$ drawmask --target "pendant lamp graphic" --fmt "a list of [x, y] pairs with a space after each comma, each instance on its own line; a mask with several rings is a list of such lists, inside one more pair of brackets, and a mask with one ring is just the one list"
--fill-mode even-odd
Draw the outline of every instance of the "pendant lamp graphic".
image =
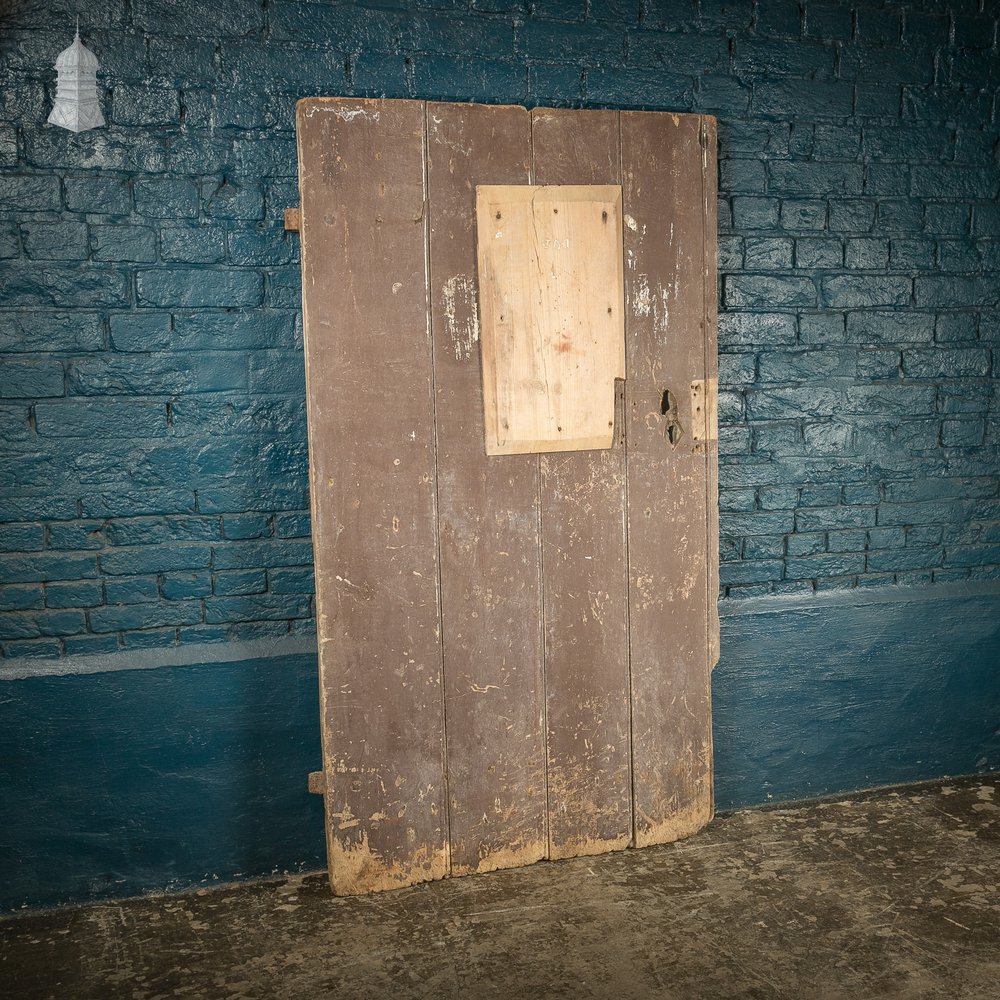
[[98, 100], [96, 76], [99, 64], [95, 54], [80, 42], [79, 23], [73, 43], [59, 54], [55, 63], [57, 74], [57, 94], [48, 122], [76, 133], [104, 125], [105, 121]]

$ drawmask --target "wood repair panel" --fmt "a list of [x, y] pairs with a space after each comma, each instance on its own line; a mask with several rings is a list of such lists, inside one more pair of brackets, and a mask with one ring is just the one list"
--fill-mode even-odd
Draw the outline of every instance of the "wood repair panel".
[[588, 185], [482, 185], [477, 187], [477, 230], [486, 454], [490, 455], [610, 448], [614, 437], [615, 379], [625, 378], [620, 186]]
[[[712, 816], [710, 670], [717, 657], [717, 436], [715, 428], [715, 123], [710, 117], [634, 112], [557, 110], [345, 98], [309, 98], [297, 106], [303, 294], [322, 716], [324, 792], [331, 882], [338, 895], [373, 891], [444, 877], [677, 839], [700, 829]], [[561, 398], [559, 415], [531, 416], [516, 438], [554, 449], [489, 448], [491, 413], [520, 418], [532, 407], [498, 400], [483, 330], [507, 323], [503, 293], [519, 295], [517, 272], [537, 278], [540, 266], [557, 275], [547, 293], [517, 306], [548, 348], [587, 345], [578, 367], [551, 370], [544, 399]], [[498, 255], [500, 268], [484, 262], [481, 215], [512, 210], [522, 233], [538, 207], [567, 213], [563, 221]], [[601, 249], [563, 267], [553, 241], [576, 242], [594, 226]], [[561, 413], [574, 428], [599, 415], [601, 433], [579, 435], [578, 451], [560, 447]]]

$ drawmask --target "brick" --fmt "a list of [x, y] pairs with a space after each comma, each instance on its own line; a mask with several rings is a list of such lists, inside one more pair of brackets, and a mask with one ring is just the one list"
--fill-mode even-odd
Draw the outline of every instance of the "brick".
[[777, 198], [764, 198], [744, 196], [739, 196], [732, 199], [733, 224], [740, 229], [773, 229], [778, 223], [780, 203]]
[[938, 566], [943, 562], [943, 550], [936, 548], [919, 548], [867, 553], [867, 570], [874, 572], [890, 572], [913, 570]]
[[223, 516], [223, 536], [228, 539], [254, 539], [268, 536], [271, 532], [269, 517], [263, 514], [233, 514]]
[[864, 238], [847, 240], [845, 246], [845, 267], [854, 270], [881, 270], [887, 268], [889, 261], [889, 241], [885, 239]]
[[46, 547], [50, 549], [67, 550], [83, 550], [104, 548], [105, 543], [103, 522], [91, 520], [79, 521], [50, 522], [47, 527]]
[[990, 351], [979, 348], [950, 348], [938, 347], [926, 350], [916, 349], [903, 351], [902, 358], [904, 375], [911, 378], [954, 378], [983, 377], [989, 374], [990, 366]]
[[853, 110], [853, 85], [831, 81], [788, 80], [761, 80], [754, 85], [753, 107], [756, 113], [786, 119], [801, 118], [812, 121], [825, 118], [844, 118], [850, 116]]
[[201, 195], [205, 214], [210, 218], [244, 220], [259, 220], [264, 218], [264, 201], [261, 186], [257, 183], [248, 181], [234, 182], [224, 178], [221, 182], [214, 179], [202, 182]]
[[127, 178], [118, 178], [95, 175], [65, 177], [64, 184], [66, 206], [70, 211], [98, 215], [129, 215], [132, 210], [131, 188]]
[[123, 648], [129, 650], [170, 647], [176, 644], [177, 628], [156, 628], [139, 631], [126, 631], [122, 633], [121, 640]]
[[785, 572], [787, 577], [800, 579], [852, 575], [865, 572], [865, 554], [849, 552], [846, 553], [829, 553], [800, 557], [790, 557], [785, 560]]
[[[137, 28], [154, 36], [199, 37], [205, 29], [205, 17], [203, 7], [194, 3], [178, 3], [173, 0], [133, 0], [133, 17]], [[213, 12], [211, 28], [214, 36], [235, 37], [260, 34], [264, 26], [263, 10], [257, 0], [230, 0], [225, 9]]]
[[787, 536], [787, 555], [792, 557], [812, 555], [825, 551], [826, 533], [797, 533]]
[[0, 210], [20, 212], [31, 211], [59, 211], [61, 207], [61, 198], [60, 183], [58, 177], [43, 175], [39, 176], [0, 174]]
[[91, 227], [91, 243], [94, 260], [114, 262], [119, 261], [145, 263], [153, 262], [156, 258], [155, 232], [152, 228], [140, 226], [111, 225], [105, 226], [99, 225]]
[[901, 361], [899, 352], [884, 350], [865, 350], [858, 352], [856, 357], [855, 372], [856, 378], [865, 380], [897, 378], [901, 373]]
[[742, 561], [738, 563], [724, 563], [720, 565], [720, 582], [723, 587], [735, 584], [742, 584], [781, 579], [784, 567], [782, 560], [775, 559], [756, 562]]
[[934, 316], [929, 313], [908, 312], [852, 312], [847, 315], [847, 338], [851, 343], [881, 345], [932, 342], [934, 333]]
[[227, 622], [266, 620], [282, 620], [306, 617], [311, 614], [311, 599], [309, 595], [262, 594], [233, 597], [223, 597], [211, 598], [205, 601], [206, 623], [211, 624]]
[[910, 193], [918, 197], [948, 197], [973, 200], [978, 199], [986, 200], [996, 198], [1000, 187], [1000, 180], [994, 168], [965, 166], [949, 164], [932, 166], [916, 165], [911, 169], [911, 189]]
[[263, 301], [263, 283], [260, 273], [244, 270], [203, 270], [192, 268], [164, 268], [137, 272], [138, 299], [141, 305], [187, 308], [211, 307], [224, 308], [259, 306]]
[[17, 555], [9, 555], [0, 561], [0, 583], [24, 583], [93, 578], [97, 576], [97, 558], [94, 554], [60, 552]]
[[50, 659], [58, 657], [61, 653], [59, 640], [54, 638], [5, 642], [3, 648], [5, 658], [11, 660], [24, 658], [29, 659]]
[[179, 93], [176, 89], [158, 85], [135, 85], [119, 83], [114, 86], [109, 118], [113, 123], [122, 126], [135, 126], [168, 125], [179, 123], [180, 117]]
[[827, 534], [827, 550], [832, 553], [842, 553], [865, 552], [867, 533], [863, 530], [849, 530], [847, 531], [832, 531]]
[[14, 524], [8, 523], [3, 525], [0, 534], [0, 552], [24, 552], [41, 550], [44, 546], [45, 528], [43, 524]]
[[806, 269], [838, 268], [843, 264], [844, 248], [841, 240], [834, 238], [797, 238], [795, 242], [795, 262], [797, 268]]
[[315, 590], [315, 581], [312, 567], [271, 568], [267, 572], [267, 580], [270, 591], [276, 594], [312, 594]]
[[846, 338], [844, 314], [828, 312], [814, 314], [804, 313], [799, 314], [799, 339], [802, 344], [810, 345], [827, 344], [840, 344], [845, 342]]
[[20, 229], [25, 255], [32, 260], [85, 260], [89, 254], [88, 230], [84, 223], [74, 222], [44, 223], [40, 222], [21, 223]]
[[826, 305], [835, 308], [852, 308], [882, 306], [909, 305], [911, 296], [911, 282], [909, 278], [898, 276], [865, 276], [843, 275], [823, 278], [821, 283], [823, 300]]
[[8, 611], [34, 609], [41, 609], [44, 605], [44, 592], [41, 585], [16, 584], [12, 585], [0, 586], [0, 611]]
[[179, 348], [218, 350], [246, 350], [264, 348], [290, 348], [295, 346], [295, 315], [291, 311], [279, 312], [255, 309], [237, 312], [214, 313], [205, 311], [177, 314], [174, 320], [174, 334], [176, 343]]
[[204, 544], [174, 544], [172, 545], [154, 545], [105, 551], [101, 556], [101, 568], [104, 573], [115, 575], [127, 575], [155, 573], [181, 569], [196, 569], [210, 566], [212, 550], [210, 545]]
[[806, 424], [803, 429], [804, 444], [810, 453], [817, 455], [851, 454], [855, 447], [854, 430], [850, 425], [839, 423]]
[[109, 606], [94, 609], [89, 612], [90, 625], [93, 632], [104, 632], [165, 627], [200, 623], [203, 619], [201, 601], [177, 601], [166, 602]]
[[145, 354], [140, 360], [129, 356], [95, 356], [71, 362], [69, 382], [72, 393], [80, 395], [132, 394], [143, 395], [162, 393], [207, 392], [245, 389], [247, 384], [246, 363], [242, 357], [231, 353], [206, 351], [200, 354], [176, 355]]
[[905, 529], [901, 527], [880, 527], [868, 529], [868, 549], [893, 549], [905, 545]]
[[793, 256], [793, 241], [787, 238], [769, 237], [747, 237], [745, 241], [745, 266], [747, 270], [786, 270], [792, 268]]
[[171, 318], [169, 313], [133, 312], [111, 315], [110, 320], [111, 342], [116, 351], [145, 353], [169, 349], [171, 342]]
[[0, 313], [0, 351], [12, 353], [22, 352], [31, 353], [42, 351], [90, 351], [99, 350], [104, 342], [100, 319], [97, 314], [84, 312], [13, 312]]
[[251, 231], [245, 230], [232, 231], [229, 235], [229, 260], [236, 265], [264, 266], [297, 263], [299, 259], [297, 238], [293, 234], [284, 232], [280, 226], [272, 225]]
[[752, 354], [724, 354], [719, 356], [719, 383], [727, 386], [752, 383], [756, 377], [756, 356]]
[[311, 520], [308, 511], [293, 512], [276, 515], [274, 519], [275, 532], [278, 537], [287, 538], [309, 537], [311, 533]]
[[996, 22], [993, 17], [985, 16], [955, 16], [954, 21], [954, 43], [959, 48], [975, 48], [988, 49], [994, 45], [996, 34]]
[[140, 215], [158, 219], [196, 218], [199, 212], [200, 196], [198, 187], [193, 180], [181, 178], [142, 178], [134, 181], [134, 195], [136, 210]]
[[727, 306], [769, 308], [779, 307], [816, 306], [816, 288], [811, 279], [791, 276], [783, 277], [730, 275], [725, 277], [725, 302]]
[[904, 232], [918, 232], [922, 229], [923, 218], [922, 209], [919, 202], [911, 200], [886, 200], [880, 199], [877, 208], [876, 229], [881, 232], [893, 233]]
[[870, 527], [876, 525], [876, 508], [851, 505], [801, 509], [795, 512], [795, 530], [807, 532], [844, 528], [857, 528]]
[[283, 566], [312, 566], [312, 543], [307, 540], [287, 540], [263, 539], [261, 540], [236, 541], [217, 546], [214, 551], [213, 568], [217, 570]]
[[60, 361], [47, 359], [35, 361], [5, 359], [0, 368], [0, 398], [10, 399], [61, 396], [64, 391], [64, 371]]
[[994, 278], [981, 277], [933, 276], [918, 277], [914, 281], [914, 297], [918, 306], [927, 306], [951, 308], [959, 308], [969, 306], [993, 306], [1000, 302], [1000, 291]]
[[87, 634], [77, 636], [67, 637], [64, 641], [65, 655], [69, 656], [84, 655], [95, 655], [113, 653], [119, 650], [117, 635], [111, 634], [97, 635]]
[[184, 600], [195, 599], [209, 596], [212, 592], [212, 575], [207, 569], [193, 572], [172, 572], [164, 574], [160, 586], [160, 590], [163, 597], [168, 600]]
[[103, 588], [100, 580], [77, 581], [48, 583], [45, 587], [45, 602], [47, 607], [60, 609], [65, 608], [73, 608], [94, 607], [103, 603]]
[[126, 576], [105, 578], [104, 585], [107, 604], [129, 604], [155, 602], [159, 599], [159, 590], [156, 576]]
[[853, 372], [853, 359], [849, 353], [828, 349], [793, 352], [769, 352], [762, 355], [759, 364], [759, 378], [761, 382], [783, 383], [787, 382], [812, 381], [832, 377], [845, 376]]
[[161, 253], [165, 261], [188, 263], [217, 263], [223, 261], [227, 254], [225, 229], [213, 226], [196, 228], [178, 227], [164, 228], [161, 232]]
[[267, 590], [267, 576], [264, 570], [234, 570], [215, 573], [214, 592], [216, 596], [234, 596], [239, 595], [262, 594]]
[[922, 526], [915, 526], [906, 530], [906, 543], [907, 547], [933, 546], [941, 544], [944, 529], [939, 525], [924, 525]]
[[985, 422], [980, 419], [953, 419], [942, 421], [941, 432], [941, 444], [946, 447], [960, 447], [967, 448], [980, 447], [983, 443], [985, 432]]
[[828, 196], [842, 194], [855, 194], [861, 190], [864, 176], [861, 164], [839, 163], [820, 163], [785, 161], [772, 161], [767, 168], [770, 180], [769, 193], [787, 195]]
[[167, 428], [166, 408], [163, 402], [122, 400], [111, 397], [100, 399], [65, 399], [57, 402], [39, 403], [34, 408], [38, 436], [49, 438], [120, 438], [157, 437], [165, 435]]
[[935, 267], [936, 249], [934, 241], [923, 238], [897, 239], [891, 239], [890, 248], [890, 261], [893, 269], [927, 269]]
[[43, 267], [18, 265], [0, 269], [0, 298], [7, 307], [43, 307], [95, 309], [103, 306], [124, 307], [130, 303], [131, 285], [129, 275], [107, 268], [76, 265], [48, 265]]
[[829, 227], [831, 231], [838, 232], [861, 233], [869, 232], [873, 227], [876, 209], [875, 201], [865, 200], [842, 200], [834, 199], [829, 201]]
[[808, 199], [786, 199], [781, 202], [780, 224], [783, 229], [794, 231], [820, 231], [826, 228], [827, 220], [827, 204], [824, 200]]
[[216, 540], [220, 538], [220, 526], [218, 516], [205, 516], [191, 517], [181, 516], [177, 517], [134, 517], [118, 519], [108, 525], [107, 533], [110, 543], [119, 546], [156, 544], [167, 542], [185, 541]]

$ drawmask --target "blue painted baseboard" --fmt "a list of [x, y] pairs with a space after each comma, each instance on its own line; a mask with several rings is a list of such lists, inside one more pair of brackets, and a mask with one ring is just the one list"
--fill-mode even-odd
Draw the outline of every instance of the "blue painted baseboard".
[[8, 908], [110, 897], [289, 870], [314, 870], [325, 865], [321, 797], [307, 793], [307, 773], [320, 767], [316, 651], [240, 661], [106, 672], [35, 676], [0, 683], [0, 907]]
[[[322, 804], [305, 790], [307, 773], [320, 765], [315, 650], [298, 640], [265, 651], [227, 644], [161, 653], [18, 664], [7, 660], [0, 669], [0, 909], [56, 904], [323, 866]], [[1000, 757], [1000, 589], [958, 590], [936, 587], [918, 591], [852, 592], [793, 603], [775, 598], [733, 603], [723, 609], [722, 658], [713, 680], [717, 805], [723, 809], [999, 768]]]
[[717, 808], [724, 809], [812, 797], [877, 786], [1000, 769], [1000, 591], [993, 586], [976, 591], [940, 586], [917, 590], [851, 591], [794, 605], [777, 598], [743, 602], [724, 610], [722, 618], [722, 657], [712, 680]]

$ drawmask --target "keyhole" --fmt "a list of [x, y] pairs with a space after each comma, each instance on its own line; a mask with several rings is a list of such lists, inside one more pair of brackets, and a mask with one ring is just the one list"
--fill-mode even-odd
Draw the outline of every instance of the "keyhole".
[[675, 449], [683, 436], [683, 429], [678, 419], [676, 401], [668, 389], [664, 389], [661, 396], [660, 413], [665, 418], [664, 435], [666, 441]]

